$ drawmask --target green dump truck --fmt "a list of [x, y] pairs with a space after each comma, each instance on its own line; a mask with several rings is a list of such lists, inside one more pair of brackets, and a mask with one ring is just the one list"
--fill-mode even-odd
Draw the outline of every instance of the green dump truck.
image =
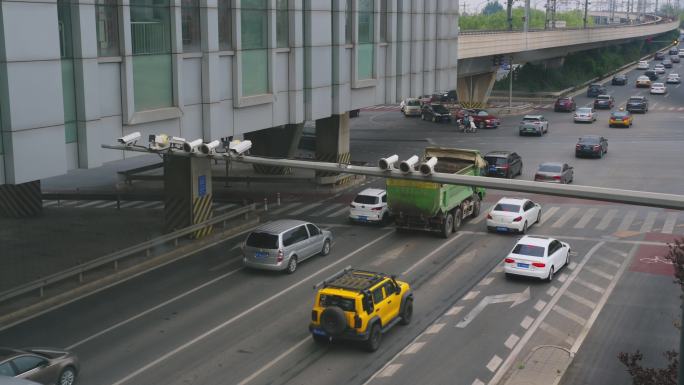
[[[481, 201], [485, 195], [485, 188], [437, 183], [426, 181], [391, 179], [386, 180], [388, 206], [394, 217], [397, 230], [416, 230], [437, 231], [445, 238], [460, 227], [462, 220], [471, 217], [479, 216]], [[479, 151], [475, 150], [428, 147], [425, 151], [422, 162], [434, 157], [438, 159], [434, 167], [434, 172], [454, 174], [479, 176], [486, 163]]]

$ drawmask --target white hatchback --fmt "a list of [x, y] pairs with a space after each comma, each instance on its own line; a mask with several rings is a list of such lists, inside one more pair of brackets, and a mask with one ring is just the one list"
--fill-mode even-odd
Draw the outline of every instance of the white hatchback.
[[487, 213], [486, 220], [486, 224], [488, 231], [526, 233], [528, 228], [534, 224], [539, 222], [541, 218], [541, 205], [538, 204], [528, 199], [516, 198], [504, 198], [498, 201], [496, 205]]
[[649, 69], [649, 65], [648, 61], [639, 61], [637, 65], [637, 69], [640, 70], [647, 70]]
[[569, 244], [562, 242], [550, 237], [534, 236], [525, 236], [520, 238], [514, 247], [504, 260], [504, 271], [506, 276], [513, 275], [517, 275], [542, 279], [552, 281], [554, 274], [569, 263], [571, 252]]
[[350, 205], [349, 219], [353, 221], [362, 222], [372, 222], [379, 223], [387, 221], [390, 215], [387, 203], [387, 195], [385, 189], [377, 189], [369, 188], [360, 192], [354, 199]]

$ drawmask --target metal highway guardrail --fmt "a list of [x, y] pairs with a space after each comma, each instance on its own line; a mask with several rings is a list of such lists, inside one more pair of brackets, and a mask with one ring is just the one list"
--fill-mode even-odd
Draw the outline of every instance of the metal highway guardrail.
[[151, 249], [169, 242], [173, 242], [174, 246], [178, 246], [178, 240], [208, 226], [220, 223], [225, 227], [226, 221], [242, 215], [247, 218], [249, 213], [256, 210], [256, 204], [251, 204], [221, 215], [206, 221], [193, 225], [136, 245], [120, 250], [49, 276], [17, 287], [0, 293], [0, 303], [4, 302], [31, 292], [37, 290], [40, 292], [40, 297], [44, 297], [44, 291], [45, 287], [59, 282], [78, 277], [79, 283], [83, 283], [83, 275], [87, 272], [104, 266], [109, 264], [113, 264], [115, 272], [118, 268], [119, 260], [138, 255], [144, 252], [148, 258], [151, 254]]

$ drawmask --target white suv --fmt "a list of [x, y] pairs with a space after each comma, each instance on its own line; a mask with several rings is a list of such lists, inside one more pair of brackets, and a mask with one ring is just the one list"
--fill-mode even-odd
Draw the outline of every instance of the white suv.
[[353, 221], [364, 222], [372, 222], [381, 223], [387, 221], [390, 215], [387, 203], [387, 195], [385, 190], [369, 188], [360, 192], [354, 199], [350, 205], [349, 219]]

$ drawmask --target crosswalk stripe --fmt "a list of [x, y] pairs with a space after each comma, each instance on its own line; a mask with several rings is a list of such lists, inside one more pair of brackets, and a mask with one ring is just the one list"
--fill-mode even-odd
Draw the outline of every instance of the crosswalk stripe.
[[542, 217], [540, 221], [540, 224], [543, 224], [550, 218], [555, 214], [555, 212], [559, 210], [559, 207], [553, 207], [543, 212]]
[[604, 230], [609, 226], [613, 219], [616, 215], [618, 211], [617, 209], [610, 209], [603, 217], [601, 221], [597, 226], [596, 229], [600, 230]]
[[289, 215], [299, 215], [305, 212], [306, 211], [313, 209], [323, 204], [319, 202], [315, 202], [300, 208], [289, 213]]
[[595, 208], [590, 208], [573, 227], [577, 229], [581, 229], [584, 228], [597, 212], [599, 210]]
[[125, 203], [120, 205], [120, 208], [129, 208], [133, 206], [135, 206], [144, 202], [145, 201], [129, 201]]
[[109, 201], [105, 203], [100, 205], [96, 206], [96, 208], [103, 208], [111, 206], [115, 206], [117, 202], [115, 201]]
[[614, 275], [607, 273], [604, 272], [596, 268], [589, 266], [585, 266], [583, 270], [588, 271], [596, 275], [604, 278], [608, 280], [612, 280], [614, 277]]
[[345, 207], [342, 208], [327, 215], [327, 217], [331, 218], [334, 217], [341, 215], [347, 212], [348, 212], [349, 208], [345, 206]]
[[651, 232], [652, 228], [659, 213], [652, 211], [650, 212], [649, 212], [640, 229], [640, 232], [643, 233]]
[[564, 226], [579, 210], [579, 208], [575, 207], [571, 207], [573, 208], [568, 209], [557, 221], [553, 223], [551, 227], [556, 228], [558, 228]]
[[596, 303], [579, 295], [573, 293], [568, 290], [563, 295], [573, 300], [590, 308], [590, 309], [594, 309], [596, 307]]
[[328, 213], [333, 210], [339, 210], [343, 207], [347, 207], [347, 204], [337, 203], [332, 203], [334, 204], [330, 204], [325, 208], [316, 212], [310, 215], [314, 216], [322, 216]]
[[633, 210], [627, 213], [623, 219], [618, 227], [617, 231], [619, 232], [621, 231], [625, 231], [629, 229], [636, 216], [637, 212]]
[[615, 261], [609, 259], [605, 257], [596, 257], [598, 260], [615, 267], [618, 268], [622, 265], [621, 264]]
[[152, 201], [138, 206], [135, 208], [149, 208], [153, 206], [157, 206], [160, 202], [158, 201]]
[[678, 216], [678, 212], [671, 212], [669, 213], [668, 213], [664, 224], [662, 229], [661, 232], [667, 234], [672, 234], [674, 229], [675, 224]]
[[586, 281], [578, 277], [576, 277], [574, 281], [575, 282], [590, 289], [602, 294], [605, 292], [605, 289], [599, 286], [592, 283]]
[[483, 221], [486, 217], [487, 213], [493, 205], [494, 204], [486, 204], [481, 207], [481, 212], [479, 216], [475, 218], [470, 219], [469, 223], [476, 224], [477, 224]]
[[50, 201], [43, 201], [43, 207], [49, 207], [57, 204], [59, 202], [56, 200], [52, 200]]
[[76, 207], [80, 208], [84, 208], [93, 206], [101, 204], [107, 201], [99, 200], [95, 200], [97, 201], [92, 201], [76, 206]]
[[271, 210], [271, 214], [278, 214], [286, 210], [287, 210], [301, 206], [304, 203], [288, 203], [290, 204], [286, 204], [272, 211]]

